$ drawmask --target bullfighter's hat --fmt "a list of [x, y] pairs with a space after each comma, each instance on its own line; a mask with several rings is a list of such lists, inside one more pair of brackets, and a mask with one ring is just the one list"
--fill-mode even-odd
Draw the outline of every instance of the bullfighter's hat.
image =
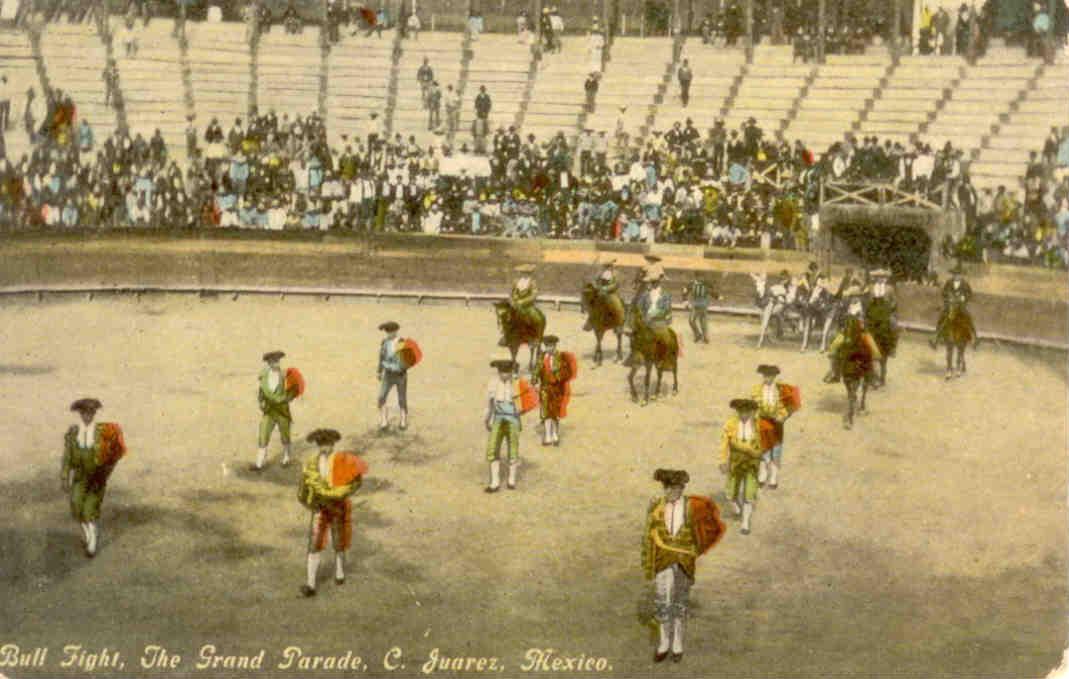
[[730, 405], [731, 408], [739, 412], [748, 411], [753, 411], [758, 409], [758, 405], [755, 400], [748, 398], [737, 398], [731, 400]]
[[690, 478], [688, 472], [684, 470], [662, 469], [655, 470], [654, 479], [667, 487], [678, 486], [682, 486], [688, 483]]
[[387, 332], [395, 332], [400, 328], [399, 324], [393, 321], [386, 321], [388, 322], [381, 323], [378, 327], [379, 330]]
[[510, 359], [498, 359], [490, 362], [490, 366], [499, 370], [500, 371], [515, 372], [518, 368], [518, 364], [514, 361]]
[[325, 428], [319, 428], [311, 432], [306, 436], [306, 440], [317, 445], [332, 445], [336, 443], [341, 439], [341, 435], [337, 430]]
[[93, 398], [82, 398], [73, 402], [70, 407], [70, 411], [82, 413], [87, 412], [94, 413], [102, 407], [102, 404], [100, 400]]
[[264, 353], [262, 357], [264, 362], [270, 362], [277, 361], [285, 356], [285, 352], [278, 350]]
[[522, 264], [515, 267], [515, 271], [519, 273], [533, 273], [536, 268], [533, 264]]
[[543, 344], [550, 345], [555, 345], [559, 342], [559, 338], [556, 335], [548, 334], [543, 336], [542, 340]]
[[757, 372], [765, 376], [773, 375], [772, 376], [780, 374], [781, 371], [779, 367], [775, 365], [766, 364], [758, 365]]

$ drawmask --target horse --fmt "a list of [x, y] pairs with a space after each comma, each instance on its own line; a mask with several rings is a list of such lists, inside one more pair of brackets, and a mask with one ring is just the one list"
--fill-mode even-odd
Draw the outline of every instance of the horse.
[[677, 363], [679, 352], [678, 337], [671, 328], [666, 328], [667, 333], [659, 336], [658, 331], [647, 324], [640, 310], [635, 308], [633, 314], [630, 354], [626, 363], [631, 368], [628, 379], [633, 403], [640, 400], [633, 380], [641, 362], [645, 367], [643, 407], [648, 404], [650, 397], [650, 386], [651, 368], [655, 366], [657, 370], [657, 386], [654, 399], [660, 395], [663, 370], [671, 371], [673, 378], [673, 395], [678, 393]]
[[526, 320], [517, 312], [507, 300], [500, 300], [494, 303], [495, 311], [499, 328], [504, 338], [505, 345], [510, 351], [511, 359], [515, 362], [520, 346], [527, 343], [530, 352], [529, 371], [533, 374], [540, 351], [541, 345], [546, 323], [545, 317], [541, 309], [534, 308], [536, 318], [533, 323]]
[[[842, 333], [842, 342], [832, 358], [835, 376], [841, 376], [847, 393], [848, 407], [843, 419], [843, 427], [848, 430], [852, 428], [855, 411], [860, 414], [866, 413], [866, 398], [868, 388], [873, 378], [875, 362], [882, 357], [875, 341], [865, 329], [860, 319], [851, 317], [847, 321]], [[860, 386], [860, 401], [858, 404], [858, 394]], [[825, 381], [838, 381], [833, 378]]]
[[821, 328], [820, 353], [826, 352], [830, 332], [840, 318], [843, 308], [842, 300], [838, 299], [826, 288], [822, 282], [817, 282], [804, 303], [802, 313], [802, 352], [807, 351], [810, 335], [815, 325]]
[[970, 314], [963, 304], [952, 302], [949, 306], [940, 332], [933, 342], [943, 341], [946, 346], [946, 380], [963, 376], [966, 371], [966, 365], [965, 354], [967, 345], [976, 340], [973, 322]]
[[625, 314], [622, 302], [616, 294], [608, 295], [601, 295], [593, 283], [588, 282], [584, 285], [581, 295], [581, 308], [587, 315], [587, 322], [584, 327], [592, 330], [596, 338], [596, 347], [594, 357], [595, 366], [600, 366], [603, 360], [602, 341], [604, 334], [610, 330], [615, 333], [617, 341], [617, 348], [615, 362], [623, 361], [622, 346], [623, 329], [625, 318]]
[[750, 273], [751, 277], [754, 281], [756, 288], [755, 304], [762, 310], [761, 321], [761, 330], [757, 345], [758, 349], [763, 346], [768, 328], [772, 320], [776, 320], [777, 328], [777, 337], [782, 337], [784, 323], [790, 323], [796, 328], [800, 326], [804, 317], [796, 303], [797, 287], [778, 284], [769, 286], [767, 282], [767, 276], [762, 273]]
[[899, 337], [899, 330], [894, 319], [894, 310], [887, 298], [875, 297], [870, 302], [866, 314], [866, 326], [869, 330], [880, 351], [878, 379], [873, 384], [873, 389], [885, 386], [886, 382], [888, 359], [895, 354]]

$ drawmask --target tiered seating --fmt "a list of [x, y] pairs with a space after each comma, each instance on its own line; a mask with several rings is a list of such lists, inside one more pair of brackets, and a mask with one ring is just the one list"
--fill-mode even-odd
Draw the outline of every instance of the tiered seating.
[[[145, 28], [138, 28], [140, 49], [135, 57], [127, 58], [121, 46], [116, 44], [114, 52], [120, 75], [120, 82], [124, 97], [128, 125], [132, 136], [139, 133], [148, 141], [158, 128], [168, 146], [169, 157], [185, 160], [185, 106], [180, 53], [176, 39], [172, 37], [173, 21], [158, 19]], [[112, 26], [117, 27], [121, 21], [115, 17]]]
[[925, 55], [921, 56], [904, 56], [882, 92], [881, 98], [876, 101], [860, 129], [861, 136], [875, 135], [880, 138], [907, 143], [912, 135], [918, 132], [922, 124], [929, 120], [929, 114], [934, 112], [945, 88], [951, 87], [956, 80], [960, 79], [966, 62], [962, 57]]
[[115, 110], [105, 105], [105, 89], [103, 75], [106, 65], [106, 49], [93, 24], [74, 24], [52, 23], [45, 26], [41, 42], [42, 54], [51, 85], [70, 94], [76, 106], [78, 119], [87, 119], [96, 138], [102, 140], [113, 133], [116, 127]]
[[615, 39], [611, 48], [611, 58], [599, 89], [596, 110], [588, 119], [587, 126], [597, 131], [605, 130], [611, 136], [614, 132], [620, 106], [627, 105], [627, 110], [624, 115], [625, 132], [634, 137], [645, 124], [658, 89], [663, 80], [667, 67], [672, 61], [672, 40], [668, 38], [622, 38]]
[[1069, 99], [1066, 95], [1066, 85], [1069, 81], [1069, 61], [1063, 53], [1058, 56], [1055, 64], [1046, 66], [1034, 89], [1028, 92], [1016, 111], [1010, 114], [1007, 122], [999, 126], [998, 132], [981, 151], [971, 166], [971, 177], [978, 188], [1003, 185], [1011, 189], [1018, 188], [1025, 172], [1030, 151], [1041, 151], [1045, 139], [1053, 126], [1062, 127], [1069, 121]]
[[736, 128], [749, 118], [754, 118], [759, 126], [768, 133], [778, 130], [801, 91], [814, 66], [800, 63], [792, 64], [792, 48], [788, 46], [757, 46], [754, 56], [754, 62], [749, 68], [725, 122], [729, 129]]
[[578, 121], [586, 100], [584, 85], [591, 68], [588, 56], [588, 45], [586, 39], [566, 37], [563, 41], [562, 52], [544, 55], [541, 61], [531, 100], [524, 119], [523, 133], [534, 134], [540, 139], [549, 139], [561, 130], [570, 141], [577, 133]]
[[693, 74], [689, 106], [683, 108], [677, 78], [675, 73], [664, 98], [658, 109], [653, 129], [666, 129], [676, 122], [681, 122], [690, 117], [703, 133], [721, 116], [733, 84], [742, 71], [746, 56], [742, 49], [720, 48], [704, 45], [698, 40], [692, 40], [685, 44], [681, 59], [687, 59]]
[[[338, 143], [342, 134], [362, 137], [366, 135], [371, 112], [377, 112], [381, 121], [385, 116], [392, 65], [392, 40], [364, 37], [361, 33], [358, 37], [345, 36], [342, 42], [333, 46], [329, 55], [327, 110], [327, 129], [331, 143]], [[315, 109], [315, 100], [312, 98], [310, 111]]]
[[30, 151], [30, 142], [25, 130], [22, 117], [26, 102], [26, 92], [32, 86], [39, 98], [42, 94], [40, 84], [28, 37], [24, 32], [0, 31], [0, 75], [6, 76], [8, 80], [7, 88], [10, 95], [10, 128], [5, 134], [6, 156], [14, 162]]
[[789, 124], [784, 133], [787, 139], [802, 139], [809, 148], [818, 153], [826, 149], [834, 142], [841, 141], [864, 109], [867, 100], [872, 98], [891, 61], [890, 54], [884, 49], [874, 49], [863, 55], [829, 55], [800, 105], [797, 115]]
[[514, 125], [527, 88], [531, 61], [531, 52], [527, 46], [519, 43], [514, 35], [483, 34], [473, 45], [474, 56], [469, 67], [468, 79], [463, 98], [458, 132], [456, 138], [458, 144], [471, 139], [471, 124], [475, 117], [474, 101], [479, 92], [480, 86], [485, 86], [493, 102], [489, 118], [491, 130]]
[[441, 112], [443, 124], [445, 120], [446, 87], [450, 85], [456, 90], [459, 84], [462, 56], [462, 39], [458, 33], [425, 32], [420, 36], [418, 41], [405, 40], [399, 65], [396, 102], [393, 117], [393, 129], [407, 137], [413, 135], [422, 147], [442, 139], [427, 129], [428, 113], [422, 106], [417, 74], [425, 56], [443, 93]]
[[249, 89], [249, 47], [244, 41], [244, 28], [233, 24], [190, 23], [187, 28], [189, 43], [189, 57], [197, 128], [203, 140], [203, 132], [212, 118], [218, 118], [224, 132], [229, 130], [235, 118], [240, 117], [244, 120], [247, 114]]
[[1026, 59], [1023, 50], [1007, 51], [1005, 47], [989, 54], [968, 70], [968, 77], [959, 84], [944, 107], [922, 136], [930, 143], [941, 147], [948, 141], [956, 147], [969, 150], [979, 148], [982, 138], [991, 132], [992, 126], [999, 122], [999, 116], [1009, 112], [1010, 103], [1026, 89], [1029, 79], [1035, 75], [1040, 62]]
[[287, 113], [291, 118], [305, 115], [318, 110], [319, 80], [321, 57], [318, 28], [308, 26], [299, 34], [289, 35], [280, 27], [276, 27], [261, 37], [257, 55], [258, 61], [257, 79], [258, 89], [258, 107], [261, 114], [273, 110], [280, 116]]

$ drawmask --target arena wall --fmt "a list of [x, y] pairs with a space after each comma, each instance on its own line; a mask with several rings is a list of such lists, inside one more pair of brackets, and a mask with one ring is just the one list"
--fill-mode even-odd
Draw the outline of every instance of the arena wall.
[[[89, 232], [11, 237], [0, 243], [0, 291], [31, 290], [41, 286], [99, 287], [104, 288], [142, 285], [204, 287], [234, 286], [362, 289], [400, 292], [445, 291], [507, 295], [516, 263], [538, 263], [537, 280], [542, 294], [576, 297], [584, 280], [592, 276], [598, 263], [615, 258], [626, 291], [646, 253], [656, 253], [665, 260], [669, 289], [676, 295], [697, 272], [709, 277], [720, 291], [723, 307], [753, 308], [753, 285], [749, 273], [803, 272], [811, 257], [801, 252], [717, 249], [688, 246], [633, 244], [623, 247], [579, 241], [568, 242], [459, 237], [433, 237], [397, 234], [368, 237], [315, 234], [266, 234], [254, 232], [207, 232], [178, 235], [158, 232], [116, 233]], [[972, 309], [982, 335], [1039, 339], [1049, 345], [1066, 346], [1069, 301], [1064, 272], [995, 265], [977, 265], [967, 272], [976, 294]], [[938, 287], [909, 284], [900, 286], [901, 321], [918, 326], [930, 326], [938, 315], [941, 303]], [[832, 276], [841, 276], [843, 266], [832, 266]]]

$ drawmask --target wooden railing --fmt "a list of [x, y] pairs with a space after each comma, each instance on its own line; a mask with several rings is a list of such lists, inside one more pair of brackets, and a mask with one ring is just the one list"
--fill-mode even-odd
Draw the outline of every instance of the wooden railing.
[[879, 182], [855, 183], [822, 181], [820, 185], [820, 205], [848, 205], [878, 207], [907, 207], [941, 211], [947, 209], [949, 195], [948, 184], [943, 184], [932, 193], [940, 202], [933, 201], [932, 196], [904, 190], [892, 184]]

